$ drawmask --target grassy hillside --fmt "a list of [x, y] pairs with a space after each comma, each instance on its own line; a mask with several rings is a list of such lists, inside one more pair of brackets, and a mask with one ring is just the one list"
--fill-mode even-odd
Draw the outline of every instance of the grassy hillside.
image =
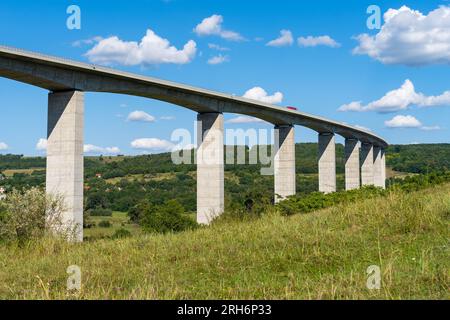
[[[394, 192], [383, 198], [374, 198], [356, 203], [338, 206], [307, 214], [284, 217], [272, 211], [259, 219], [243, 222], [222, 220], [209, 227], [177, 234], [155, 235], [144, 235], [118, 240], [106, 240], [74, 245], [48, 240], [20, 248], [12, 246], [0, 246], [0, 298], [65, 299], [74, 297], [66, 292], [67, 266], [75, 264], [82, 268], [82, 291], [78, 298], [93, 299], [121, 298], [180, 299], [216, 298], [331, 299], [445, 299], [449, 299], [450, 269], [449, 253], [450, 183], [413, 193]], [[371, 265], [380, 265], [382, 273], [381, 290], [367, 290], [366, 285], [366, 268]]]

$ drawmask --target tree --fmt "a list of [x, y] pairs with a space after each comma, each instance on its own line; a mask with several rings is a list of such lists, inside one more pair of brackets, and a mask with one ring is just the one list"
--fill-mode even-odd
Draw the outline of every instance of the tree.
[[178, 232], [194, 228], [198, 225], [194, 221], [184, 214], [184, 207], [175, 200], [170, 200], [161, 205], [153, 205], [147, 202], [142, 203], [130, 210], [130, 219], [138, 220], [144, 231], [152, 233], [157, 233]]

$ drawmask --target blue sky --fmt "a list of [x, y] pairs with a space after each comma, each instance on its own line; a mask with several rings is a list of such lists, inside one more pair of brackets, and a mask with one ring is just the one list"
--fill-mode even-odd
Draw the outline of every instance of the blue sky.
[[[266, 99], [283, 106], [292, 105], [303, 111], [371, 129], [392, 143], [417, 143], [450, 142], [449, 120], [450, 114], [450, 38], [449, 1], [369, 1], [359, 0], [337, 1], [239, 1], [232, 0], [196, 1], [169, 0], [137, 1], [88, 1], [81, 0], [25, 1], [3, 0], [0, 4], [0, 20], [1, 44], [73, 59], [110, 65], [115, 68], [242, 96], [251, 88], [260, 87], [268, 93]], [[185, 128], [193, 132], [196, 113], [179, 107], [153, 100], [114, 94], [85, 93], [85, 141], [91, 154], [114, 152], [133, 154], [162, 151], [174, 128]], [[35, 155], [45, 153], [37, 148], [38, 141], [46, 136], [47, 91], [6, 79], [0, 79], [0, 153]], [[365, 11], [370, 4], [378, 4], [383, 14], [392, 8], [389, 21], [381, 21], [383, 29], [369, 30], [366, 24], [369, 15]], [[150, 28], [157, 40], [165, 39], [176, 48], [136, 49], [131, 41], [140, 42]], [[68, 6], [74, 4], [81, 8], [81, 30], [69, 30], [66, 25]], [[226, 128], [271, 128], [266, 123], [232, 123], [237, 115], [226, 114]], [[296, 142], [317, 141], [316, 132], [296, 126]], [[161, 143], [138, 149], [132, 146], [132, 142], [144, 138]], [[280, 37], [281, 29], [293, 36], [278, 40], [278, 47], [268, 43]], [[145, 121], [126, 120], [133, 111], [142, 111], [132, 119]], [[410, 9], [398, 11], [403, 5]], [[104, 48], [119, 50], [112, 53]], [[126, 48], [120, 52], [118, 44]], [[357, 37], [362, 34], [368, 34], [365, 38]]]

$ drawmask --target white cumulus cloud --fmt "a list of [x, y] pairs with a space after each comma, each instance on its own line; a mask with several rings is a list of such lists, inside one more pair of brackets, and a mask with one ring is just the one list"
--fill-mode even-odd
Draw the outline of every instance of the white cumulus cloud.
[[391, 128], [415, 128], [426, 131], [440, 130], [440, 126], [425, 126], [417, 119], [413, 116], [409, 115], [399, 115], [395, 116], [391, 119], [384, 122], [386, 127]]
[[47, 139], [43, 138], [40, 138], [37, 143], [36, 145], [36, 149], [40, 151], [45, 151], [47, 148]]
[[299, 46], [307, 47], [326, 46], [334, 48], [340, 47], [341, 45], [336, 41], [334, 39], [327, 35], [324, 35], [315, 37], [314, 36], [300, 37], [297, 40]]
[[83, 149], [84, 153], [99, 154], [116, 154], [120, 153], [120, 149], [117, 147], [101, 147], [90, 144], [85, 144]]
[[224, 56], [219, 54], [219, 55], [213, 57], [208, 60], [207, 63], [211, 65], [215, 65], [223, 63], [229, 61], [229, 60], [228, 56]]
[[157, 138], [141, 138], [135, 140], [131, 142], [131, 146], [136, 149], [140, 149], [156, 151], [168, 151], [172, 149], [175, 145], [171, 142], [166, 140], [162, 140]]
[[[117, 147], [100, 147], [95, 145], [89, 144], [84, 144], [83, 149], [84, 153], [97, 154], [116, 154], [120, 153], [120, 149]], [[40, 151], [46, 151], [48, 143], [47, 139], [43, 138], [40, 138], [37, 143], [36, 145], [36, 149]]]
[[431, 11], [426, 15], [417, 10], [413, 10], [406, 6], [403, 6], [399, 9], [389, 9], [384, 15], [384, 23], [377, 35], [361, 34], [356, 38], [360, 44], [353, 50], [353, 54], [366, 55], [385, 64], [402, 64], [412, 66], [434, 64], [450, 64], [450, 6], [443, 6]]
[[280, 92], [276, 92], [272, 95], [268, 95], [268, 94], [263, 88], [259, 87], [254, 87], [248, 90], [247, 90], [243, 96], [245, 98], [256, 100], [266, 103], [272, 104], [281, 103], [283, 99], [283, 94]]
[[195, 41], [190, 40], [184, 45], [183, 49], [179, 50], [170, 44], [168, 40], [160, 37], [153, 31], [148, 29], [145, 35], [140, 42], [134, 41], [124, 41], [115, 36], [109, 37], [101, 40], [91, 49], [85, 54], [91, 62], [106, 65], [119, 64], [129, 66], [144, 64], [144, 65], [170, 63], [177, 64], [185, 64], [190, 62], [195, 56], [197, 50]]
[[389, 120], [385, 121], [385, 126], [389, 128], [418, 128], [422, 126], [422, 123], [414, 117], [410, 115], [406, 115], [406, 116], [402, 115], [398, 115]]
[[266, 122], [263, 120], [258, 118], [247, 116], [237, 116], [237, 117], [230, 119], [225, 122], [229, 123], [234, 124], [255, 123], [257, 123]]
[[375, 111], [381, 113], [393, 112], [408, 109], [410, 106], [415, 105], [421, 107], [429, 107], [450, 105], [450, 91], [446, 91], [440, 95], [436, 96], [427, 96], [422, 93], [417, 93], [413, 84], [408, 78], [400, 88], [388, 92], [381, 98], [365, 105], [360, 101], [354, 101], [348, 104], [343, 105], [337, 110], [342, 111], [353, 111], [357, 112], [370, 111]]
[[0, 142], [0, 150], [7, 150], [9, 148], [7, 144], [3, 142]]
[[279, 37], [276, 39], [270, 41], [265, 45], [275, 47], [288, 46], [292, 45], [294, 40], [293, 41], [293, 36], [291, 31], [289, 30], [281, 30], [280, 33], [280, 37]]
[[215, 14], [202, 20], [202, 22], [197, 25], [194, 29], [194, 31], [197, 35], [201, 36], [214, 35], [219, 36], [224, 39], [234, 41], [240, 41], [245, 40], [239, 33], [232, 31], [224, 29], [222, 25], [223, 21], [223, 16]]
[[137, 110], [130, 113], [127, 118], [128, 121], [134, 121], [149, 122], [153, 122], [155, 121], [155, 117], [143, 111], [142, 111]]

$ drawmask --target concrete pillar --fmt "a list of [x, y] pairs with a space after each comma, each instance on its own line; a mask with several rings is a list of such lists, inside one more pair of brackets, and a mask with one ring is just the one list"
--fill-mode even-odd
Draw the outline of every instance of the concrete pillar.
[[385, 170], [384, 165], [385, 167], [384, 150], [380, 147], [374, 147], [373, 155], [374, 167], [374, 185], [377, 187], [385, 188]]
[[60, 92], [50, 93], [48, 99], [47, 167], [46, 174], [46, 192], [50, 194], [64, 196], [66, 210], [63, 214], [63, 221], [66, 227], [76, 228], [73, 239], [69, 240], [80, 242], [83, 240], [83, 132], [84, 96], [83, 92], [77, 91]]
[[335, 137], [333, 133], [319, 133], [319, 160], [318, 164], [319, 178], [319, 192], [330, 193], [336, 191], [336, 167], [335, 144]]
[[360, 166], [358, 139], [351, 139], [347, 138], [345, 141], [345, 189], [347, 190], [358, 189], [360, 186]]
[[361, 183], [363, 186], [366, 185], [373, 185], [374, 183], [374, 173], [373, 150], [373, 145], [369, 143], [362, 143], [361, 146]]
[[275, 143], [274, 170], [274, 182], [275, 202], [279, 202], [283, 199], [296, 193], [296, 182], [295, 159], [295, 149], [294, 126], [290, 125], [283, 126], [275, 126]]
[[209, 224], [214, 218], [223, 213], [224, 209], [224, 122], [222, 113], [200, 113], [197, 118], [197, 138], [198, 142], [197, 155], [197, 222], [201, 224]]

